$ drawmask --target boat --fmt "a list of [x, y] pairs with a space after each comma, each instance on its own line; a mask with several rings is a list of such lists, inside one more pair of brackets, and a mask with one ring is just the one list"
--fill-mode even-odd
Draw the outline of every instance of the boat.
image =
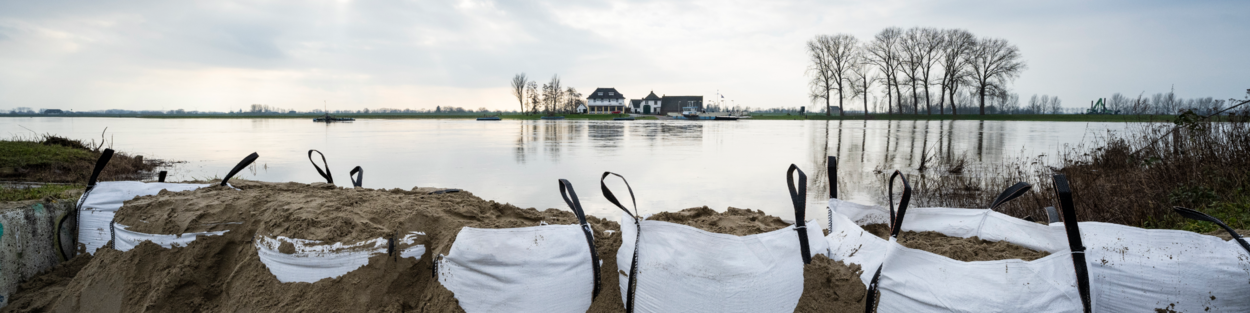
[[636, 119], [633, 117], [615, 117], [617, 118], [613, 118], [613, 120], [624, 121], [632, 121]]
[[562, 116], [543, 116], [539, 118], [545, 120], [562, 120], [566, 118]]
[[475, 120], [482, 121], [500, 121], [501, 119], [501, 118], [496, 116], [494, 117], [479, 117]]
[[698, 112], [696, 107], [690, 106], [688, 107], [683, 107], [683, 112], [682, 110], [681, 116], [685, 118], [686, 119], [699, 119], [699, 112]]
[[318, 117], [313, 119], [314, 122], [323, 122], [327, 123], [336, 122], [350, 122], [355, 120], [354, 118], [340, 117], [332, 117], [328, 113], [322, 117]]

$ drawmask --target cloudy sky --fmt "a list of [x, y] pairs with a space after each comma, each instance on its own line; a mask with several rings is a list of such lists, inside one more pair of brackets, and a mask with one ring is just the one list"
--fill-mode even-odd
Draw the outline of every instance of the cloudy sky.
[[1024, 97], [1034, 94], [1057, 95], [1070, 107], [1087, 106], [1090, 100], [1117, 92], [1134, 95], [1175, 90], [1182, 97], [1242, 98], [1250, 84], [1250, 24], [1246, 20], [1250, 2], [1238, 1], [718, 1], [316, 1], [90, 1], [1, 1], [0, 12], [0, 111], [18, 107], [94, 110], [111, 108], [140, 109], [234, 110], [256, 103], [301, 110], [321, 108], [324, 100], [331, 109], [390, 108], [432, 108], [437, 105], [513, 109], [518, 106], [506, 87], [511, 76], [522, 72], [543, 81], [558, 73], [565, 84], [586, 93], [597, 87], [615, 87], [629, 98], [640, 98], [653, 89], [657, 94], [714, 96], [718, 90], [739, 105], [767, 107], [807, 105], [805, 41], [819, 34], [850, 33], [864, 41], [883, 28], [921, 26], [967, 29], [977, 36], [1004, 38], [1019, 46], [1029, 67], [1011, 87]]

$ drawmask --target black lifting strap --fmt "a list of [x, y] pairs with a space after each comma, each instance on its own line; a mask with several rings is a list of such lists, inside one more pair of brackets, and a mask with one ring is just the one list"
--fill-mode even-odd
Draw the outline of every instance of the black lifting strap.
[[[332, 174], [331, 174], [329, 169], [328, 164], [323, 154], [319, 151], [311, 148], [308, 152], [308, 157], [310, 161], [315, 168], [319, 175], [326, 179], [327, 183], [333, 184]], [[324, 172], [321, 167], [317, 165], [312, 157], [313, 151], [320, 155], [323, 161], [323, 165], [326, 167]]]
[[[838, 198], [837, 191], [837, 158], [834, 156], [827, 156], [827, 171], [828, 181], [830, 185], [830, 198], [834, 199]], [[833, 227], [833, 207], [827, 207], [828, 227], [826, 228], [832, 231]]]
[[[95, 189], [95, 185], [100, 178], [100, 173], [104, 171], [104, 167], [109, 164], [109, 160], [113, 159], [113, 149], [104, 149], [104, 153], [100, 153], [100, 158], [95, 160], [95, 168], [91, 169], [91, 177], [86, 180], [86, 189], [83, 190], [83, 197], [79, 198], [79, 203], [74, 205], [74, 223], [80, 223], [83, 218], [83, 206], [86, 202], [86, 198], [90, 197], [91, 191]], [[78, 246], [79, 231], [79, 227], [74, 227], [74, 234], [73, 247]], [[78, 249], [71, 249], [71, 255], [61, 255], [61, 257], [67, 260], [74, 257], [78, 253]], [[56, 228], [57, 229], [65, 228], [65, 220], [69, 220], [62, 218]], [[57, 253], [65, 254], [63, 247]], [[60, 237], [60, 231], [57, 235]]]
[[581, 225], [588, 244], [591, 257], [594, 276], [593, 287], [592, 302], [600, 292], [601, 288], [600, 258], [595, 247], [593, 233], [587, 221], [578, 197], [571, 184], [567, 179], [559, 179], [559, 185], [561, 194], [564, 200], [574, 212], [578, 219], [579, 224]]
[[349, 173], [349, 179], [354, 187], [362, 187], [363, 173], [363, 169], [359, 166], [355, 166]]
[[[639, 256], [639, 244], [641, 235], [640, 222], [641, 217], [637, 213], [636, 200], [632, 189], [625, 178], [618, 174], [610, 172], [605, 172], [601, 177], [601, 190], [605, 198], [629, 215], [634, 219], [636, 230], [634, 249], [629, 274], [627, 286], [625, 309], [626, 313], [632, 313], [634, 310], [634, 305], [635, 293], [637, 285], [637, 275]], [[604, 180], [610, 175], [618, 177], [625, 183], [630, 195], [634, 210], [633, 214], [622, 205], [606, 185]]]
[[1084, 312], [1088, 313], [1092, 310], [1091, 305], [1090, 290], [1087, 265], [1086, 263], [1085, 248], [1083, 245], [1078, 223], [1075, 213], [1071, 189], [1065, 175], [1060, 174], [1053, 176], [1054, 187], [1056, 191], [1062, 213], [1064, 225], [1072, 254], [1073, 263], [1078, 284], [1078, 289], [1082, 302]]
[[993, 201], [989, 207], [992, 211], [998, 207], [1008, 202], [1021, 196], [1031, 190], [1032, 186], [1025, 182], [1018, 182], [1004, 191]]
[[[807, 178], [804, 172], [799, 169], [796, 165], [792, 164], [788, 169], [786, 178], [790, 195], [795, 211], [795, 229], [798, 235], [802, 256], [803, 264], [810, 264], [811, 258], [808, 235], [805, 218], [806, 190]], [[796, 191], [796, 185], [794, 179], [794, 174], [797, 170], [799, 183]]]
[[1181, 207], [1174, 207], [1174, 211], [1181, 215], [1183, 217], [1190, 219], [1215, 223], [1231, 235], [1233, 239], [1237, 241], [1247, 252], [1250, 252], [1250, 245], [1240, 234], [1220, 220], [1216, 218], [1198, 211]]
[[233, 168], [231, 170], [222, 181], [220, 185], [223, 186], [227, 186], [228, 181], [234, 176], [248, 166], [254, 162], [259, 156], [255, 151], [246, 157], [242, 160]]
[[158, 174], [158, 182], [165, 182], [167, 174], [167, 171], [160, 171]]
[[[896, 170], [892, 175], [889, 183], [888, 192], [890, 204], [891, 228], [891, 233], [890, 237], [896, 239], [900, 232], [903, 219], [910, 200], [912, 190], [907, 180], [900, 171]], [[866, 296], [866, 302], [865, 313], [875, 312], [876, 296], [879, 280], [884, 262], [884, 259], [881, 266], [879, 266], [870, 282]], [[899, 203], [897, 214], [895, 212], [893, 193], [894, 182], [895, 178], [900, 178], [904, 187], [903, 193]]]

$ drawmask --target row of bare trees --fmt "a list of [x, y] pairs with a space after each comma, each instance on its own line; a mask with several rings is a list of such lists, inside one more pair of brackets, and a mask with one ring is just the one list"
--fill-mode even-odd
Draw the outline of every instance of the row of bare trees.
[[[932, 114], [935, 103], [940, 114], [945, 114], [948, 98], [952, 114], [959, 113], [954, 103], [960, 88], [966, 86], [972, 88], [979, 99], [980, 114], [985, 114], [986, 97], [1000, 97], [1008, 92], [1008, 86], [1026, 67], [1018, 48], [1004, 39], [992, 38], [977, 38], [966, 30], [913, 27], [906, 30], [892, 26], [876, 34], [872, 40], [863, 42], [850, 34], [819, 35], [807, 42], [810, 100], [814, 103], [824, 101], [827, 115], [832, 114], [832, 101], [836, 98], [843, 115], [845, 111], [844, 99], [863, 99], [864, 112], [868, 112], [869, 96], [875, 83], [879, 84], [887, 99], [888, 113], [920, 113], [922, 100], [927, 114]], [[937, 99], [931, 99], [931, 88], [938, 89]], [[910, 101], [905, 101], [904, 90], [910, 95]]]
[[517, 98], [522, 114], [537, 114], [541, 112], [547, 115], [553, 115], [559, 113], [574, 113], [579, 105], [585, 104], [581, 94], [573, 87], [564, 88], [558, 75], [553, 75], [550, 81], [539, 86], [538, 82], [530, 80], [524, 72], [514, 76], [511, 82], [511, 88], [513, 95]]

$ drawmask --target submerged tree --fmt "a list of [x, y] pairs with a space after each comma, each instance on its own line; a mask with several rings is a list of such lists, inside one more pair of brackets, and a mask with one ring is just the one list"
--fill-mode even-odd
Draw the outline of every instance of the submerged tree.
[[522, 73], [515, 75], [511, 82], [511, 89], [513, 94], [517, 99], [519, 103], [522, 114], [526, 113], [526, 107], [525, 102], [526, 98], [525, 91], [528, 81], [525, 73]]
[[[902, 30], [896, 27], [892, 27], [884, 30], [876, 35], [873, 40], [865, 49], [869, 60], [881, 73], [886, 92], [888, 112], [893, 115], [895, 100], [900, 100], [901, 96], [901, 92], [898, 88], [898, 77], [900, 64], [899, 45]], [[891, 95], [891, 87], [894, 88], [895, 94]]]

